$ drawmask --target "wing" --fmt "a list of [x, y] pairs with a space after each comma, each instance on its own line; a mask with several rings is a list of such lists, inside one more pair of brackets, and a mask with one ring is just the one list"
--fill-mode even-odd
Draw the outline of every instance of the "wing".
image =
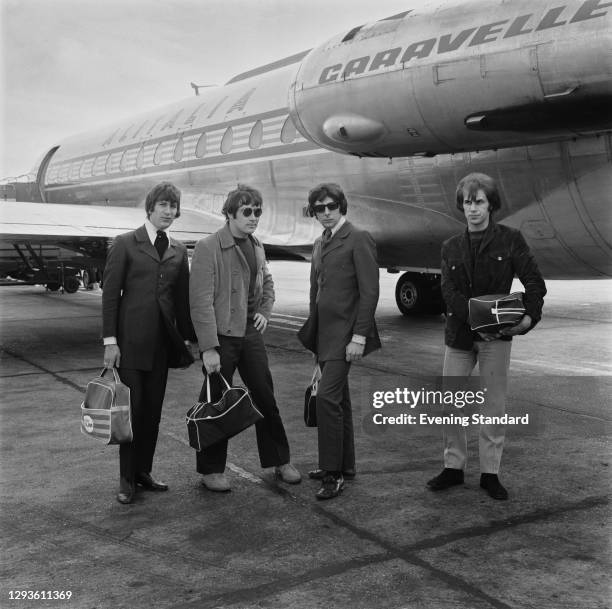
[[[144, 209], [140, 208], [70, 204], [55, 204], [5, 201], [0, 204], [0, 277], [7, 283], [45, 284], [53, 289], [63, 286], [68, 291], [75, 291], [86, 270], [90, 281], [98, 280], [106, 258], [106, 253], [109, 240], [120, 234], [136, 228], [144, 223], [145, 215]], [[202, 237], [218, 229], [223, 223], [223, 218], [216, 214], [187, 209], [182, 209], [180, 218], [172, 225], [172, 236], [188, 245], [192, 245]]]

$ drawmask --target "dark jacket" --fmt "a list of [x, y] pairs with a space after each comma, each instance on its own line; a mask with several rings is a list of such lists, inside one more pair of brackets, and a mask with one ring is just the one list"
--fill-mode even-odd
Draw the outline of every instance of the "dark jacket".
[[346, 346], [350, 343], [353, 333], [366, 337], [364, 356], [381, 346], [374, 317], [379, 295], [379, 277], [375, 243], [370, 234], [355, 227], [346, 221], [328, 244], [323, 245], [320, 237], [316, 240], [313, 247], [310, 281], [310, 312], [308, 320], [297, 335], [303, 345], [315, 353], [321, 361], [345, 359]]
[[145, 225], [133, 231], [117, 236], [110, 247], [104, 271], [102, 303], [103, 317], [103, 337], [116, 336], [121, 353], [121, 367], [143, 370], [151, 370], [158, 333], [165, 330], [167, 337], [169, 367], [183, 367], [194, 361], [183, 341], [195, 338], [189, 315], [189, 272], [187, 251], [184, 245], [171, 238], [161, 262], [157, 251], [151, 243]]
[[[445, 345], [459, 349], [470, 350], [477, 335], [470, 329], [468, 317], [468, 301], [470, 297], [494, 294], [509, 294], [514, 276], [518, 277], [525, 289], [524, 303], [527, 314], [532, 318], [532, 324], [528, 331], [540, 321], [546, 287], [535, 260], [528, 247], [520, 231], [491, 221], [484, 234], [472, 271], [472, 263], [468, 230], [445, 241], [442, 246], [442, 293], [447, 306], [447, 315], [445, 333]], [[505, 341], [512, 337], [503, 337]]]

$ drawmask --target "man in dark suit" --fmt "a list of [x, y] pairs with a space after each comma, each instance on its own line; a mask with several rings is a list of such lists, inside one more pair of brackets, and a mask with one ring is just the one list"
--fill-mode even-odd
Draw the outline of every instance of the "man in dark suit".
[[322, 480], [322, 485], [316, 495], [317, 499], [325, 500], [338, 496], [344, 487], [344, 478], [355, 478], [354, 436], [348, 378], [351, 364], [381, 346], [374, 317], [379, 295], [379, 277], [375, 243], [369, 233], [358, 229], [346, 220], [347, 200], [339, 185], [327, 183], [319, 185], [309, 193], [309, 213], [319, 221], [324, 228], [323, 235], [314, 242], [310, 280], [310, 307], [309, 318], [298, 334], [302, 343], [316, 355], [322, 374], [318, 387], [316, 403], [318, 429], [319, 469], [309, 472], [311, 478]]
[[194, 361], [189, 349], [189, 340], [195, 338], [189, 315], [189, 272], [187, 251], [184, 245], [168, 236], [168, 229], [180, 213], [180, 192], [172, 183], [164, 182], [154, 187], [147, 195], [145, 205], [147, 217], [144, 226], [115, 238], [109, 251], [104, 272], [102, 305], [103, 311], [104, 363], [106, 367], [117, 367], [122, 382], [130, 388], [133, 442], [120, 445], [120, 489], [116, 500], [126, 505], [133, 501], [136, 483], [149, 490], [167, 491], [167, 485], [154, 479], [151, 473], [169, 367], [185, 367]]

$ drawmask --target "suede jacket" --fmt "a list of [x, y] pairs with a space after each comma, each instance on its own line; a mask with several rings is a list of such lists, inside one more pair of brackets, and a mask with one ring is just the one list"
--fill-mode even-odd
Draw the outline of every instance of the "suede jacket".
[[[219, 345], [218, 335], [233, 337], [243, 337], [246, 332], [250, 271], [247, 260], [237, 244], [227, 224], [222, 229], [198, 242], [192, 259], [190, 279], [190, 301], [192, 321], [198, 340], [200, 350], [205, 351]], [[256, 313], [261, 313], [266, 319], [270, 318], [275, 297], [273, 280], [266, 263], [264, 248], [257, 239], [253, 236], [257, 270], [255, 289]]]
[[[445, 241], [442, 246], [441, 279], [442, 292], [447, 308], [447, 314], [445, 332], [445, 345], [464, 350], [472, 349], [474, 341], [478, 339], [477, 333], [471, 330], [468, 317], [468, 302], [471, 297], [495, 294], [509, 294], [514, 276], [518, 277], [525, 289], [524, 303], [526, 311], [532, 320], [529, 330], [534, 327], [541, 318], [544, 297], [547, 290], [535, 260], [519, 230], [491, 222], [486, 230], [473, 265], [471, 255], [468, 230]], [[503, 340], [511, 340], [511, 337], [502, 337]]]

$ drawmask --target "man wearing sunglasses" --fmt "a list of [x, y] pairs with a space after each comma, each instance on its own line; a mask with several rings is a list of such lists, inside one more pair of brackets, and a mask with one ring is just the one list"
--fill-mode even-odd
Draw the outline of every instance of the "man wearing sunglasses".
[[[190, 280], [190, 299], [191, 313], [202, 357], [204, 375], [210, 375], [211, 399], [218, 400], [222, 394], [223, 382], [218, 373], [230, 384], [237, 368], [257, 407], [265, 418], [256, 423], [257, 442], [261, 466], [265, 468], [274, 467], [276, 475], [286, 483], [295, 484], [301, 481], [300, 473], [290, 464], [290, 451], [283, 423], [274, 396], [273, 384], [262, 334], [266, 329], [274, 301], [274, 284], [266, 263], [264, 248], [253, 235], [262, 213], [262, 197], [258, 190], [239, 184], [236, 190], [229, 192], [222, 210], [227, 222], [222, 229], [198, 242], [192, 260]], [[203, 485], [209, 490], [222, 492], [230, 490], [230, 484], [224, 472], [227, 458], [227, 439], [197, 453], [197, 470], [202, 476]], [[199, 400], [206, 401], [206, 381], [205, 377]]]
[[369, 233], [358, 229], [346, 220], [347, 200], [338, 184], [324, 183], [310, 191], [308, 199], [309, 214], [317, 219], [324, 228], [322, 236], [315, 241], [311, 262], [309, 318], [298, 333], [300, 341], [316, 355], [322, 374], [318, 387], [316, 401], [319, 458], [318, 469], [309, 472], [309, 477], [322, 480], [322, 484], [315, 497], [321, 500], [335, 498], [343, 490], [345, 478], [355, 478], [354, 437], [348, 379], [351, 364], [381, 346], [374, 317], [379, 295], [379, 277], [375, 243]]

